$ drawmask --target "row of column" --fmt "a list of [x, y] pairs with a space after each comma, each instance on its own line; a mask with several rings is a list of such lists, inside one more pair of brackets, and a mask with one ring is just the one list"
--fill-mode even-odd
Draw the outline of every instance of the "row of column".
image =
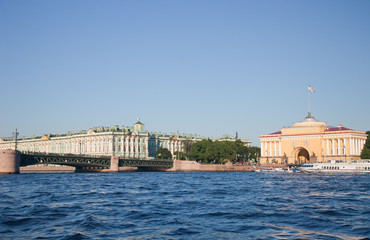
[[265, 142], [261, 142], [261, 157], [272, 156], [270, 157], [277, 156], [281, 156], [281, 142], [279, 141], [267, 141]]
[[148, 157], [148, 140], [147, 138], [133, 137], [121, 137], [120, 140], [121, 144], [119, 147], [119, 152], [120, 152], [122, 156], [129, 157]]
[[168, 148], [172, 155], [174, 155], [175, 152], [180, 151], [181, 151], [181, 143], [178, 141], [169, 141], [168, 146]]
[[323, 149], [324, 147], [326, 148], [322, 150], [327, 153], [325, 154], [327, 155], [360, 155], [362, 150], [365, 143], [365, 139], [352, 138], [346, 139], [348, 138], [340, 138], [336, 139], [332, 138], [334, 139], [329, 139], [323, 140]]
[[85, 138], [70, 140], [72, 139], [63, 140], [59, 140], [53, 141], [21, 143], [18, 146], [18, 150], [22, 151], [41, 152], [50, 153], [69, 154], [77, 154], [100, 155], [113, 155], [113, 152], [123, 156], [130, 157], [148, 157], [148, 138], [132, 137], [120, 137], [114, 140], [113, 137], [99, 137], [90, 139]]

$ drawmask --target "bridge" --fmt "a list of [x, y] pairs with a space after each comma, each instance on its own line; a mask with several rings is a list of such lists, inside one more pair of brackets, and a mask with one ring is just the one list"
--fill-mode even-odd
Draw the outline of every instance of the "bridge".
[[123, 158], [116, 156], [109, 157], [105, 156], [98, 157], [79, 155], [74, 155], [70, 154], [64, 155], [57, 154], [35, 153], [30, 154], [23, 153], [13, 150], [1, 150], [0, 155], [0, 173], [19, 173], [19, 167], [40, 164], [50, 164], [71, 166], [76, 168], [76, 171], [93, 170], [103, 170], [113, 172], [118, 172], [120, 167], [136, 167], [140, 170], [155, 171], [173, 168], [173, 160], [159, 159], [152, 159], [148, 160], [144, 159], [137, 159]]

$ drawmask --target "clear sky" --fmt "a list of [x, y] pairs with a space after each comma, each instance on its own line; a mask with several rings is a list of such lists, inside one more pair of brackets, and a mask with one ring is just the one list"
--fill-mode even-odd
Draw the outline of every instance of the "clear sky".
[[10, 137], [17, 127], [21, 136], [39, 136], [45, 133], [64, 133], [68, 131], [87, 130], [93, 126], [134, 125], [138, 116], [149, 131], [192, 133], [203, 136], [218, 137], [238, 131], [240, 137], [249, 138], [253, 145], [259, 146], [259, 136], [277, 131], [282, 127], [304, 119], [307, 114], [307, 88], [309, 84], [317, 91], [311, 94], [311, 114], [332, 126], [339, 124], [357, 130], [365, 131], [370, 130], [370, 1], [366, 0], [316, 0], [303, 1], [277, 0], [222, 0], [92, 1], [0, 0], [0, 137]]

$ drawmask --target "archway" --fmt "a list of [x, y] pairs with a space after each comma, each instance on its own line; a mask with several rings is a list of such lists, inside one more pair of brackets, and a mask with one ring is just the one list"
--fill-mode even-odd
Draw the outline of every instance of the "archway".
[[305, 148], [301, 148], [297, 150], [297, 156], [298, 164], [302, 164], [309, 163], [310, 161], [310, 157], [308, 152]]

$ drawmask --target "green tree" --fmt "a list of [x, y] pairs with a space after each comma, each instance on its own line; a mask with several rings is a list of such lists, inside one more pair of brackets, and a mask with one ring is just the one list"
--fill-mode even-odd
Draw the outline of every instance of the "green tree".
[[176, 159], [181, 160], [186, 160], [187, 156], [187, 154], [183, 152], [177, 151], [175, 153], [174, 151], [174, 156], [176, 156]]
[[172, 159], [172, 155], [170, 151], [166, 148], [164, 148], [160, 147], [156, 152], [156, 158], [159, 159]]
[[208, 139], [204, 139], [202, 140], [193, 144], [189, 154], [190, 158], [199, 162], [206, 162], [207, 160], [206, 156], [207, 148], [212, 144], [212, 140]]
[[367, 138], [366, 142], [363, 149], [361, 153], [361, 158], [364, 159], [370, 159], [370, 131], [367, 131], [366, 134], [368, 135]]
[[250, 155], [249, 160], [251, 161], [255, 161], [255, 162], [259, 161], [257, 160], [260, 155], [260, 153], [261, 149], [259, 147], [253, 146], [254, 147], [249, 147], [250, 151]]
[[260, 151], [260, 148], [256, 147], [250, 147], [244, 146], [242, 142], [239, 139], [235, 141], [213, 141], [209, 139], [205, 140], [197, 142], [193, 144], [189, 154], [190, 159], [195, 160], [199, 162], [206, 163], [226, 163], [227, 161], [231, 161], [235, 163], [237, 161], [249, 161], [254, 160], [255, 162]]
[[193, 141], [188, 139], [187, 139], [182, 142], [184, 147], [184, 152], [188, 155], [189, 155], [193, 144]]

